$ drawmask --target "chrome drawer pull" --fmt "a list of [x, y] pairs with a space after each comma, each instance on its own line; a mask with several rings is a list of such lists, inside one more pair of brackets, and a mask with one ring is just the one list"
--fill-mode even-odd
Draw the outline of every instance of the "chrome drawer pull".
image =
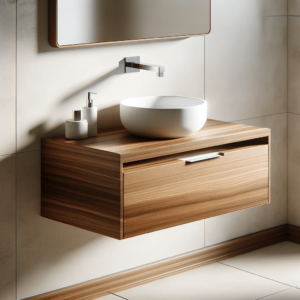
[[207, 160], [220, 157], [221, 156], [223, 156], [218, 152], [214, 152], [212, 153], [208, 153], [200, 155], [188, 157], [182, 158], [179, 159], [185, 161], [187, 162], [185, 163], [192, 163]]

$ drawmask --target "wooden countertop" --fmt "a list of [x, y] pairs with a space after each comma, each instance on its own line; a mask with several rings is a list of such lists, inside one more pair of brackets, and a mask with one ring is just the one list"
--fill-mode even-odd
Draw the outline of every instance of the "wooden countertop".
[[184, 152], [231, 143], [269, 136], [270, 134], [270, 129], [213, 120], [207, 120], [206, 124], [201, 130], [194, 134], [186, 137], [174, 139], [153, 139], [135, 136], [122, 127], [97, 131], [99, 135], [83, 140], [69, 140], [62, 136], [42, 139], [44, 143], [48, 145], [52, 143], [59, 144], [64, 147], [68, 146], [72, 148], [78, 148], [86, 147], [85, 151], [96, 153], [103, 153], [120, 159], [122, 163], [130, 162], [145, 159]]

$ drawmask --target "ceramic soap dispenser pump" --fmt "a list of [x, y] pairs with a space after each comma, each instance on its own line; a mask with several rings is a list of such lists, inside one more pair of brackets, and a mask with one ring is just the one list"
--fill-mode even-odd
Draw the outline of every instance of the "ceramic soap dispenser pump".
[[92, 94], [98, 94], [93, 92], [88, 92], [88, 98], [87, 103], [85, 108], [84, 106], [82, 110], [83, 112], [83, 118], [87, 120], [88, 122], [88, 136], [97, 136], [97, 106], [96, 108], [93, 104]]

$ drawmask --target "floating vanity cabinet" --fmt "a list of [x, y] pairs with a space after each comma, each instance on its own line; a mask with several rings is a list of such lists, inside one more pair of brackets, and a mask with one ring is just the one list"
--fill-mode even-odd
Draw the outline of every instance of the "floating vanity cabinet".
[[[184, 138], [163, 140], [143, 138], [131, 134], [123, 128], [98, 131], [97, 137], [74, 141], [68, 140], [63, 137], [46, 138], [42, 140], [42, 216], [117, 239], [123, 239], [235, 211], [270, 203], [269, 192], [270, 130], [268, 129], [218, 121], [208, 120], [204, 128], [195, 134]], [[216, 157], [202, 160], [206, 156], [213, 153]]]

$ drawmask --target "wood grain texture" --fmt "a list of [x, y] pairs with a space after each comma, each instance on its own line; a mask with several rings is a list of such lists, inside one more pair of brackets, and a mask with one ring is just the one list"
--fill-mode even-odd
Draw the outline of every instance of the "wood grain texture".
[[251, 207], [269, 203], [269, 152], [268, 145], [260, 145], [223, 150], [224, 157], [188, 164], [181, 160], [168, 161], [166, 164], [162, 163], [153, 166], [124, 173], [124, 238], [130, 237], [215, 216]]
[[255, 250], [281, 242], [286, 240], [286, 234], [287, 226], [283, 225], [278, 227], [263, 231], [198, 250], [166, 259], [139, 267], [104, 277], [79, 284], [33, 297], [27, 298], [27, 300], [68, 300], [72, 299], [81, 300], [92, 300], [107, 295], [108, 292], [116, 292], [130, 288], [153, 281], [206, 265], [229, 258]]
[[136, 136], [130, 133], [123, 127], [98, 131], [97, 137], [91, 137], [85, 140], [70, 141], [62, 137], [51, 138], [52, 142], [60, 144], [79, 145], [86, 147], [87, 151], [95, 150], [96, 151], [105, 151], [109, 153], [117, 155], [121, 158], [121, 162], [125, 163], [185, 152], [233, 143], [262, 138], [270, 136], [270, 129], [212, 120], [207, 120], [206, 124], [201, 130], [194, 134], [186, 137], [173, 139], [153, 139]]
[[[173, 226], [241, 209], [263, 204], [269, 201], [265, 196], [265, 157], [256, 157], [254, 149], [242, 150], [241, 146], [260, 145], [267, 147], [270, 130], [237, 124], [209, 120], [204, 128], [194, 135], [179, 139], [161, 140], [144, 138], [133, 135], [123, 128], [100, 130], [97, 136], [82, 140], [69, 140], [64, 137], [42, 138], [42, 216], [118, 239]], [[230, 147], [241, 149], [233, 151], [234, 155], [228, 152], [222, 159], [224, 165], [213, 162], [202, 163], [201, 166], [207, 166], [202, 171], [197, 165], [185, 166], [182, 161], [178, 161], [178, 156], [192, 154], [196, 152], [211, 151], [221, 145], [222, 148]], [[157, 227], [149, 228], [149, 224], [155, 221], [151, 216], [155, 210], [160, 210], [160, 216], [170, 216], [163, 221], [157, 222]], [[247, 174], [252, 172], [251, 166], [242, 165], [247, 161], [255, 166], [256, 178], [247, 182]], [[123, 171], [126, 178], [126, 190], [127, 204], [123, 206]], [[132, 227], [124, 237], [124, 208], [127, 218], [125, 226]], [[151, 193], [157, 193], [153, 186], [162, 189], [158, 198], [151, 198]], [[150, 217], [145, 229], [143, 223], [140, 227], [141, 217]], [[176, 222], [172, 221], [178, 210], [183, 212]], [[192, 210], [204, 205], [205, 209], [200, 213]], [[237, 154], [240, 151], [249, 151], [249, 157]], [[148, 185], [143, 178], [147, 178], [152, 187]], [[144, 197], [140, 203], [137, 195]], [[196, 182], [203, 182], [203, 188]], [[132, 228], [140, 226], [139, 231]], [[165, 179], [170, 176], [170, 181]], [[233, 162], [240, 164], [235, 166]], [[171, 222], [167, 226], [167, 220]], [[201, 197], [199, 202], [199, 192]]]
[[46, 139], [42, 141], [42, 199], [41, 212], [42, 216], [84, 229], [118, 239], [123, 239], [123, 228], [122, 177], [120, 171], [120, 159], [111, 156], [101, 152], [97, 153], [90, 152], [86, 152], [84, 147], [73, 148], [55, 144]]
[[[211, 31], [211, 16], [210, 19], [210, 30], [208, 33], [196, 34], [183, 35], [171, 36], [151, 38], [146, 38], [135, 40], [113, 41], [97, 43], [74, 44], [68, 45], [59, 45], [57, 38], [57, 0], [48, 0], [48, 39], [49, 43], [52, 47], [59, 48], [70, 48], [79, 47], [94, 46], [105, 45], [116, 44], [133, 43], [140, 42], [155, 41], [171, 39], [179, 39], [191, 37], [202, 36], [208, 35]], [[211, 15], [211, 4], [210, 6], [210, 17]]]
[[50, 46], [54, 47], [58, 47], [57, 40], [57, 13], [56, 15], [57, 7], [57, 0], [48, 0], [48, 41]]
[[299, 227], [292, 225], [288, 224], [287, 227], [287, 240], [295, 243], [299, 243], [300, 245], [300, 227]]

